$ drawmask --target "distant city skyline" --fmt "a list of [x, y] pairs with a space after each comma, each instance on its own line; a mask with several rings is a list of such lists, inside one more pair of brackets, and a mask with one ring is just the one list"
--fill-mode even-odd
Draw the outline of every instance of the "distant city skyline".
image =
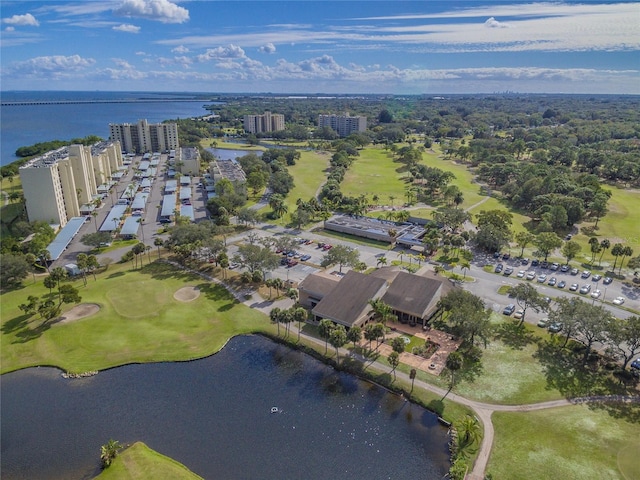
[[90, 1], [2, 1], [0, 83], [2, 90], [154, 91], [278, 93], [393, 94], [485, 93], [491, 92], [640, 94], [640, 2], [584, 2], [458, 1], [442, 2], [420, 1], [256, 1], [100, 0]]

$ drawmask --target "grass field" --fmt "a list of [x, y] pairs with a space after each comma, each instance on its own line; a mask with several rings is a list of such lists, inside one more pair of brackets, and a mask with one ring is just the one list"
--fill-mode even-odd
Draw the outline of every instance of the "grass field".
[[[586, 478], [631, 480], [640, 478], [640, 463], [637, 458], [640, 451], [640, 426], [638, 422], [640, 411], [638, 406], [626, 405], [595, 407], [580, 405], [523, 413], [495, 412], [492, 416], [496, 435], [493, 450], [487, 470], [496, 478], [520, 479], [545, 478], [560, 478], [568, 480], [581, 480]], [[618, 418], [622, 412], [624, 418]]]
[[[133, 362], [184, 360], [203, 357], [218, 351], [231, 336], [254, 331], [269, 331], [273, 328], [264, 314], [237, 303], [225, 289], [162, 263], [153, 263], [135, 271], [129, 271], [130, 265], [113, 265], [95, 281], [89, 279], [86, 288], [80, 278], [72, 283], [81, 291], [82, 303], [97, 303], [101, 310], [95, 315], [69, 323], [44, 323], [37, 314], [27, 317], [17, 306], [26, 301], [26, 295], [46, 296], [48, 292], [39, 280], [36, 285], [2, 294], [1, 360], [3, 373], [30, 366], [50, 365], [74, 372], [97, 370]], [[183, 286], [197, 286], [200, 290], [200, 297], [188, 303], [177, 301], [172, 295]]]
[[125, 479], [134, 480], [161, 479], [182, 480], [202, 480], [202, 478], [190, 471], [183, 465], [170, 458], [163, 455], [151, 449], [145, 444], [141, 442], [136, 442], [119, 454], [109, 467], [96, 477], [96, 480], [121, 480]]

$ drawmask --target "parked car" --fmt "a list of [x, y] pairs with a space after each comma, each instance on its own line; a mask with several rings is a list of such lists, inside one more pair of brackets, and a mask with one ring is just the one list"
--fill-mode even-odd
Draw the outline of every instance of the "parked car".
[[577, 275], [579, 271], [577, 268], [574, 268], [570, 270], [570, 274], [573, 275]]
[[512, 267], [506, 267], [503, 272], [503, 275], [508, 276], [512, 274], [514, 270]]
[[636, 359], [630, 364], [631, 368], [635, 369], [640, 370], [640, 357]]
[[565, 288], [566, 284], [567, 283], [563, 280], [561, 280], [556, 286], [556, 287], [561, 289]]
[[327, 251], [331, 249], [332, 247], [332, 245], [330, 244], [323, 244], [325, 245], [321, 248], [326, 251]]
[[532, 280], [534, 279], [536, 275], [534, 271], [531, 271], [527, 273], [526, 278], [528, 280]]
[[515, 312], [514, 317], [516, 319], [521, 319], [523, 317], [524, 313], [523, 309], [519, 309]]
[[539, 260], [537, 259], [535, 259], [531, 261], [531, 266], [535, 267], [539, 265]]
[[521, 260], [521, 264], [524, 265], [528, 265], [530, 260], [528, 259], [530, 258], [524, 258]]
[[567, 265], [563, 265], [560, 267], [560, 271], [564, 273], [568, 272], [570, 269], [571, 268]]
[[601, 294], [601, 292], [598, 288], [591, 293], [591, 297], [595, 299], [599, 298]]
[[582, 272], [581, 277], [581, 278], [585, 279], [590, 277], [589, 276], [591, 275], [591, 272], [587, 270], [586, 270]]
[[550, 286], [555, 286], [557, 284], [557, 280], [556, 277], [551, 277], [547, 283]]
[[495, 273], [501, 273], [503, 269], [503, 265], [501, 264], [497, 264], [494, 270]]
[[604, 277], [603, 279], [603, 283], [604, 285], [608, 285], [612, 283], [612, 278], [610, 277]]
[[550, 269], [553, 271], [557, 271], [559, 268], [560, 267], [559, 264], [554, 262], [554, 263], [551, 264]]
[[547, 261], [544, 261], [540, 263], [540, 267], [543, 269], [547, 269], [549, 265]]
[[502, 259], [504, 260], [508, 260], [510, 257], [510, 253], [505, 253], [502, 255]]
[[500, 252], [494, 252], [493, 254], [493, 258], [500, 258], [501, 255]]
[[526, 274], [527, 273], [523, 270], [519, 270], [521, 271], [518, 271], [517, 276], [519, 278], [524, 278]]
[[503, 313], [504, 315], [508, 315], [509, 316], [513, 314], [516, 308], [514, 304], [509, 304], [504, 308]]
[[543, 319], [542, 319], [537, 322], [537, 326], [541, 328], [545, 328], [547, 327], [549, 323], [549, 319], [545, 318]]
[[567, 234], [565, 238], [566, 241], [571, 240], [572, 236], [572, 234]]
[[586, 294], [590, 292], [591, 288], [591, 286], [589, 285], [584, 285], [580, 288], [579, 292], [582, 294]]
[[577, 291], [579, 287], [580, 286], [576, 283], [572, 283], [569, 289], [571, 291]]
[[553, 322], [555, 323], [551, 323], [548, 328], [548, 331], [552, 333], [556, 333], [560, 332], [563, 328], [563, 324], [560, 322]]
[[592, 276], [592, 281], [596, 281], [595, 282], [599, 281], [602, 277], [600, 274], [597, 274]]
[[311, 257], [311, 255], [305, 254], [306, 255], [302, 255], [300, 258], [301, 261], [306, 261], [310, 259]]
[[617, 296], [613, 301], [613, 304], [617, 305], [621, 305], [624, 303], [625, 299], [625, 298], [621, 296]]
[[544, 283], [546, 280], [547, 276], [546, 274], [542, 274], [538, 276], [537, 281], [539, 283]]

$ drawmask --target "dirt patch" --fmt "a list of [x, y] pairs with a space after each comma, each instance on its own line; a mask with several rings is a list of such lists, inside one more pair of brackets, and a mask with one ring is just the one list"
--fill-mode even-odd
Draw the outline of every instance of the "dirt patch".
[[63, 315], [58, 323], [68, 323], [90, 316], [95, 314], [99, 312], [100, 308], [99, 304], [86, 303], [88, 304], [80, 304], [74, 307]]
[[190, 302], [196, 299], [200, 296], [200, 291], [198, 287], [188, 286], [190, 287], [184, 287], [178, 290], [174, 294], [174, 298], [179, 301], [184, 302]]

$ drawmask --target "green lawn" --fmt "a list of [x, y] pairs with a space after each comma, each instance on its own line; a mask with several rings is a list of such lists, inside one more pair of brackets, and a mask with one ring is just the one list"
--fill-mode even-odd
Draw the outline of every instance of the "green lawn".
[[[17, 307], [30, 295], [43, 296], [49, 294], [40, 281], [34, 285], [26, 281], [27, 287], [2, 294], [1, 360], [3, 373], [35, 365], [50, 365], [74, 372], [97, 370], [134, 362], [185, 360], [204, 357], [218, 351], [230, 337], [244, 333], [273, 329], [265, 315], [236, 302], [224, 288], [161, 263], [151, 263], [140, 270], [130, 271], [130, 265], [113, 265], [95, 281], [90, 277], [85, 288], [81, 279], [72, 282], [80, 291], [82, 302], [98, 304], [101, 310], [95, 315], [69, 323], [44, 324], [37, 314], [27, 318]], [[200, 290], [200, 297], [190, 302], [180, 302], [173, 297], [174, 293], [183, 286], [197, 286]]]
[[266, 148], [262, 146], [255, 146], [243, 143], [225, 142], [221, 140], [213, 138], [208, 138], [200, 140], [200, 145], [204, 148], [214, 148], [212, 145], [214, 141], [217, 148], [232, 150], [264, 151]]
[[527, 480], [534, 478], [577, 480], [587, 479], [628, 480], [640, 478], [640, 463], [637, 458], [640, 453], [640, 425], [637, 421], [640, 414], [640, 409], [637, 405], [589, 406], [579, 405], [524, 413], [496, 412], [492, 416], [495, 430], [494, 448], [489, 461], [488, 470], [496, 479]]
[[[402, 179], [407, 173], [398, 171], [405, 166], [393, 160], [392, 152], [377, 148], [365, 148], [360, 151], [358, 156], [349, 168], [341, 185], [341, 192], [347, 196], [355, 196], [366, 195], [370, 202], [374, 194], [379, 197], [379, 204], [393, 205], [398, 206], [405, 202], [405, 188], [406, 184]], [[395, 196], [392, 203], [390, 196]]]
[[136, 442], [118, 455], [111, 465], [95, 478], [98, 480], [148, 480], [161, 478], [168, 480], [202, 480], [202, 478], [189, 470], [183, 465], [174, 460], [151, 449], [142, 442]]

